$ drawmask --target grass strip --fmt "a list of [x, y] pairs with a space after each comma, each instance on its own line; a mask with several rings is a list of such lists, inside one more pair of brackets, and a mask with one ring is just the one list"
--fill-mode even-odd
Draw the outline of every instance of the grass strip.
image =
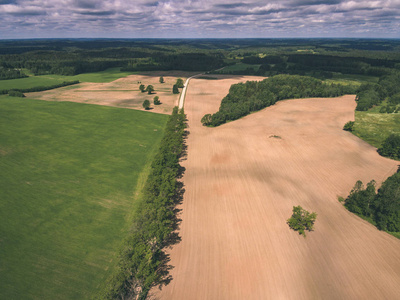
[[11, 91], [18, 91], [22, 93], [37, 92], [54, 89], [57, 88], [67, 86], [74, 85], [79, 83], [79, 80], [74, 80], [76, 81], [64, 81], [64, 82], [51, 85], [47, 86], [39, 86], [28, 88], [7, 89], [0, 90], [0, 94], [7, 94]]

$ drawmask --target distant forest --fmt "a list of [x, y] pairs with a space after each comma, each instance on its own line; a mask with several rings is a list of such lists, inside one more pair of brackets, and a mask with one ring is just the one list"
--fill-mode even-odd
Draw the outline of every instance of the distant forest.
[[24, 77], [23, 69], [36, 75], [50, 74], [67, 75], [101, 71], [111, 67], [127, 71], [174, 70], [197, 71], [211, 71], [218, 74], [220, 68], [238, 63], [243, 63], [256, 66], [254, 68], [232, 71], [232, 74], [270, 76], [280, 74], [288, 74], [307, 75], [324, 79], [332, 77], [335, 73], [377, 76], [390, 75], [394, 69], [400, 70], [400, 40], [340, 39], [174, 39], [170, 40], [158, 39], [41, 39], [37, 40], [0, 40], [0, 80]]
[[35, 40], [0, 40], [0, 80], [16, 79], [32, 75], [44, 75], [48, 74], [69, 75], [101, 71], [111, 68], [118, 68], [122, 71], [134, 72], [143, 71], [162, 71], [175, 70], [204, 72], [218, 74], [272, 76], [281, 74], [309, 76], [322, 80], [327, 80], [341, 76], [352, 76], [371, 79], [376, 78], [376, 80], [368, 80], [354, 91], [357, 95], [357, 110], [364, 111], [388, 99], [387, 111], [395, 110], [400, 101], [400, 40], [385, 39], [174, 39], [170, 40], [162, 39], [39, 39]]

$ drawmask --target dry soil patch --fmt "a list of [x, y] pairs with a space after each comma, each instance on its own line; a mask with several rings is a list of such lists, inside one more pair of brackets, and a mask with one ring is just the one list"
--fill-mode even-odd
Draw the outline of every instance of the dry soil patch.
[[[178, 78], [186, 79], [186, 76], [192, 74], [188, 72], [180, 72], [172, 71], [170, 72], [151, 72], [138, 75], [132, 75], [107, 83], [82, 83], [72, 86], [64, 87], [47, 91], [30, 93], [25, 94], [30, 98], [52, 101], [67, 101], [94, 104], [143, 110], [142, 104], [145, 99], [149, 100], [152, 108], [148, 111], [159, 113], [169, 114], [174, 106], [178, 105], [178, 101], [179, 95], [172, 93], [172, 88]], [[139, 91], [140, 84], [151, 85], [155, 88], [155, 92], [150, 95], [147, 92], [143, 93]], [[153, 105], [153, 99], [157, 95], [161, 101], [161, 105]], [[159, 76], [164, 76], [165, 83], [159, 83]]]
[[[326, 99], [287, 100], [241, 119], [216, 128], [201, 127], [200, 119], [204, 114], [215, 112], [232, 83], [256, 78], [238, 77], [218, 80], [191, 79], [184, 107], [189, 119], [188, 156], [184, 164], [186, 172], [183, 178], [186, 190], [182, 207], [181, 242], [170, 251], [173, 281], [160, 291], [152, 290], [152, 297], [163, 299], [392, 299], [399, 299], [400, 273], [400, 240], [379, 231], [375, 227], [346, 210], [337, 200], [337, 195], [346, 196], [357, 180], [367, 181], [374, 179], [379, 183], [395, 172], [398, 162], [381, 157], [376, 153], [376, 149], [342, 129], [343, 125], [354, 118], [354, 96]], [[290, 217], [293, 205], [302, 205], [305, 209], [318, 212], [315, 230], [304, 238], [289, 228], [285, 221]]]

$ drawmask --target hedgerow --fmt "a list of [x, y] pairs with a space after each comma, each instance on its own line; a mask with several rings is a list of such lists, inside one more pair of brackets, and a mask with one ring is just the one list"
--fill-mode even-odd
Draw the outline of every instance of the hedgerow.
[[[13, 91], [17, 91], [22, 93], [37, 92], [54, 89], [57, 88], [71, 85], [78, 84], [79, 82], [79, 80], [74, 80], [76, 81], [64, 81], [64, 82], [48, 86], [38, 86], [30, 88], [20, 89], [12, 89]], [[11, 91], [9, 90], [7, 90], [3, 89], [5, 90], [0, 90], [0, 94], [7, 94]]]
[[182, 200], [184, 190], [183, 185], [178, 179], [183, 175], [184, 170], [179, 163], [180, 159], [185, 152], [184, 140], [186, 133], [186, 117], [183, 111], [175, 107], [167, 123], [164, 136], [159, 149], [151, 166], [151, 170], [142, 193], [142, 197], [135, 214], [131, 232], [121, 252], [119, 266], [100, 293], [97, 298], [104, 299], [124, 299], [138, 297], [137, 299], [145, 299], [149, 290], [154, 286], [166, 285], [171, 279], [169, 273], [168, 256], [164, 253], [165, 248], [179, 242], [180, 238], [176, 231], [180, 221], [177, 216], [178, 211], [176, 207]]

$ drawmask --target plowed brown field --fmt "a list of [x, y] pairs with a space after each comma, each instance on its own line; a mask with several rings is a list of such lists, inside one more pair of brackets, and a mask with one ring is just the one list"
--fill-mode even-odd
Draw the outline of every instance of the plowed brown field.
[[[357, 180], [368, 181], [375, 179], [379, 184], [396, 170], [398, 162], [380, 157], [374, 148], [342, 129], [343, 125], [354, 118], [354, 95], [331, 99], [306, 99], [285, 101], [236, 121], [214, 128], [201, 127], [200, 119], [204, 114], [216, 112], [222, 98], [226, 95], [231, 84], [241, 81], [256, 79], [249, 77], [236, 77], [218, 80], [191, 79], [185, 105], [189, 121], [188, 156], [183, 165], [187, 168], [183, 179], [186, 190], [182, 206], [181, 243], [170, 250], [173, 281], [161, 290], [153, 290], [149, 297], [163, 299], [389, 299], [400, 299], [400, 241], [347, 211], [337, 200], [337, 195], [346, 196]], [[293, 205], [300, 205], [304, 208], [318, 213], [315, 229], [304, 238], [289, 228], [285, 221], [290, 217]]]
[[[41, 92], [27, 93], [27, 97], [36, 99], [52, 101], [67, 101], [102, 105], [126, 108], [144, 110], [142, 106], [144, 100], [149, 100], [152, 108], [148, 111], [159, 113], [170, 114], [174, 106], [178, 105], [179, 95], [172, 94], [172, 88], [178, 78], [184, 79], [194, 73], [184, 72], [170, 71], [165, 73], [155, 72], [150, 72], [139, 75], [131, 75], [111, 82], [103, 83], [94, 83], [86, 82], [75, 85], [55, 89]], [[151, 85], [155, 88], [155, 92], [150, 95], [147, 92], [143, 93], [139, 91], [140, 84]], [[157, 95], [162, 105], [153, 105], [153, 98]], [[165, 83], [159, 83], [159, 76], [164, 76]]]

